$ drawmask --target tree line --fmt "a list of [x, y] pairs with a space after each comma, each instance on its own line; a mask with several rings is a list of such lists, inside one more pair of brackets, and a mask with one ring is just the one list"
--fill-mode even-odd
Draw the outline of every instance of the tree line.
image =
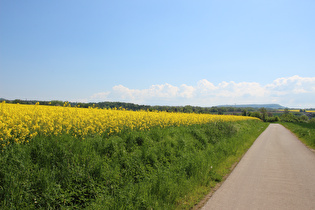
[[63, 106], [66, 102], [72, 106], [80, 107], [83, 108], [87, 108], [91, 107], [104, 109], [105, 108], [121, 108], [129, 110], [137, 111], [141, 110], [158, 111], [174, 112], [189, 113], [212, 113], [223, 114], [227, 112], [232, 113], [234, 112], [239, 114], [243, 112], [245, 109], [249, 111], [253, 111], [258, 110], [254, 108], [230, 107], [215, 107], [217, 106], [209, 107], [203, 107], [187, 105], [185, 106], [160, 106], [140, 105], [132, 103], [120, 102], [99, 102], [95, 103], [91, 102], [86, 103], [78, 102], [72, 102], [57, 100], [47, 101], [27, 100], [23, 100], [19, 99], [11, 100], [0, 99], [0, 102], [5, 101], [8, 103], [19, 104], [28, 104], [33, 105], [37, 103], [40, 105], [59, 106]]

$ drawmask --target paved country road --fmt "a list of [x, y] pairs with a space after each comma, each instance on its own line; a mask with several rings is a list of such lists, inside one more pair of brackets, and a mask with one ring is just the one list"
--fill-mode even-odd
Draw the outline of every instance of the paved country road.
[[315, 209], [315, 154], [303, 144], [288, 130], [281, 125], [277, 124], [270, 124], [268, 128], [260, 135], [230, 175], [218, 190], [212, 196], [202, 209], [231, 210], [235, 209], [246, 210], [258, 209], [269, 210], [291, 210], [289, 209], [300, 210]]

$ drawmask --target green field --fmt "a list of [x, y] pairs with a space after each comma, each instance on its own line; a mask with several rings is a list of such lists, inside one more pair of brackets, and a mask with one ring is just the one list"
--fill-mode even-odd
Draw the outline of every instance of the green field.
[[44, 137], [37, 137], [28, 144], [12, 144], [0, 153], [1, 170], [0, 175], [0, 209], [32, 209], [36, 208], [49, 209], [61, 209], [65, 208], [76, 209], [86, 208], [93, 209], [188, 209], [200, 201], [223, 176], [229, 173], [231, 166], [238, 161], [268, 124], [255, 120], [234, 122], [216, 122], [210, 124], [152, 129], [148, 131], [130, 131], [106, 138], [97, 137], [89, 138], [83, 141], [67, 135]]

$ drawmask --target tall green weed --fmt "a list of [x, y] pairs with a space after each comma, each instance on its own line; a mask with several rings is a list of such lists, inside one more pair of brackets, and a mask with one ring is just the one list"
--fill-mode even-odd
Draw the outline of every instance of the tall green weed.
[[190, 208], [217, 182], [227, 173], [232, 164], [240, 158], [262, 131], [267, 127], [266, 123], [253, 121], [227, 122], [219, 122], [201, 125], [162, 128], [155, 128], [149, 131], [126, 131], [112, 137], [90, 137], [84, 140], [80, 140], [65, 134], [59, 136], [37, 137], [30, 143], [21, 145], [15, 144], [9, 146], [0, 153], [0, 209], [32, 209], [36, 208], [49, 209], [60, 209], [64, 208], [77, 209], [85, 208], [92, 209], [160, 209]]

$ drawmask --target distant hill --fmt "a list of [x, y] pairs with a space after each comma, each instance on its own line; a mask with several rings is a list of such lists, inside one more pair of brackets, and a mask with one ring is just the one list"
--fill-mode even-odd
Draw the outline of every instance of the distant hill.
[[282, 109], [287, 108], [278, 104], [245, 104], [243, 105], [220, 105], [217, 107], [227, 107], [244, 108], [258, 108], [275, 109]]

